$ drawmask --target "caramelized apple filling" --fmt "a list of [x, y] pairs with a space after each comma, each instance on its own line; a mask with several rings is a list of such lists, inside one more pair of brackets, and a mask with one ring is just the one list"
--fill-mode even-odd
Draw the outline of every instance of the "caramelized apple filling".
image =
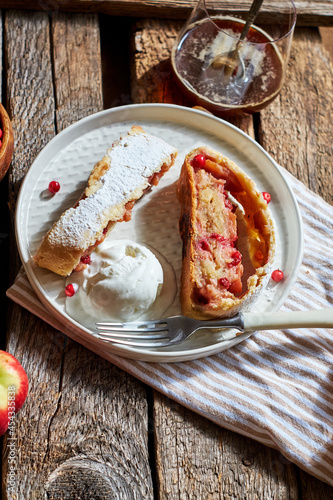
[[250, 257], [253, 267], [256, 269], [266, 264], [268, 257], [268, 246], [267, 242], [270, 233], [270, 229], [266, 227], [267, 220], [261, 208], [260, 203], [256, 198], [249, 196], [248, 187], [242, 184], [242, 179], [237, 177], [227, 166], [216, 162], [212, 158], [206, 157], [205, 162], [204, 169], [212, 174], [217, 179], [225, 181], [224, 187], [226, 191], [230, 192], [234, 198], [244, 210], [246, 219], [248, 239]]
[[240, 294], [242, 290], [241, 278], [243, 273], [242, 256], [236, 247], [237, 235], [237, 219], [235, 213], [235, 206], [229, 201], [225, 188], [226, 181], [215, 177], [214, 173], [216, 169], [210, 160], [210, 168], [194, 169], [194, 183], [196, 191], [196, 215], [194, 233], [197, 238], [194, 242], [196, 257], [193, 262], [195, 270], [194, 274], [195, 278], [192, 300], [198, 304], [218, 303], [223, 298], [233, 298], [235, 294]]

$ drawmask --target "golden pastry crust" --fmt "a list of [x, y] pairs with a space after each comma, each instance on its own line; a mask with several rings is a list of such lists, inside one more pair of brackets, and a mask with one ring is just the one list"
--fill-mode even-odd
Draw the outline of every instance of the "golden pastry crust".
[[44, 237], [34, 259], [37, 265], [50, 270], [62, 276], [68, 276], [74, 270], [81, 270], [84, 266], [82, 259], [93, 251], [96, 246], [102, 242], [117, 222], [130, 220], [132, 209], [135, 203], [151, 185], [156, 185], [161, 177], [173, 164], [177, 155], [177, 150], [162, 140], [146, 133], [140, 126], [134, 126], [126, 135], [115, 142], [101, 161], [97, 162], [89, 177], [85, 191], [74, 206], [65, 211]]
[[[268, 281], [275, 250], [275, 228], [268, 206], [262, 195], [257, 189], [255, 183], [232, 161], [220, 154], [206, 147], [201, 147], [190, 152], [185, 159], [178, 182], [178, 197], [181, 205], [180, 232], [183, 243], [183, 256], [180, 298], [182, 311], [184, 315], [200, 319], [207, 319], [234, 315], [241, 309], [249, 305]], [[234, 201], [242, 207], [246, 227], [249, 257], [253, 268], [253, 274], [249, 276], [243, 285], [246, 289], [239, 293], [232, 293], [230, 280], [241, 276], [242, 272], [239, 261], [232, 262], [232, 256], [238, 254], [236, 238], [232, 237], [234, 220], [231, 212], [222, 207], [224, 189], [232, 195]], [[205, 156], [204, 175], [198, 168], [194, 168], [193, 158], [199, 155]], [[230, 269], [235, 270], [236, 276], [228, 274]], [[226, 274], [228, 278], [225, 286]]]

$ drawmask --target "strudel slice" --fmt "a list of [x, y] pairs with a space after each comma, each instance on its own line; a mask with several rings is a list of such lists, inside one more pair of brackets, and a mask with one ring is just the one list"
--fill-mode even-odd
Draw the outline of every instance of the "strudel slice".
[[[252, 180], [233, 162], [215, 151], [203, 147], [192, 151], [185, 158], [178, 183], [178, 195], [181, 205], [180, 232], [183, 243], [183, 256], [180, 298], [183, 314], [199, 319], [206, 319], [233, 315], [252, 301], [269, 277], [269, 272], [275, 249], [275, 236], [274, 225], [266, 202]], [[241, 251], [238, 247], [239, 225], [239, 216], [246, 227], [247, 257], [251, 266], [251, 272], [243, 277], [244, 270]]]
[[127, 221], [131, 219], [132, 208], [137, 200], [153, 185], [157, 185], [161, 177], [174, 163], [177, 153], [176, 149], [161, 139], [146, 133], [140, 126], [133, 126], [129, 132], [114, 143], [102, 160], [95, 165], [88, 180], [88, 185], [80, 199], [75, 206], [65, 211], [43, 239], [34, 258], [37, 265], [50, 270], [62, 276], [67, 276], [74, 270], [81, 270], [85, 265], [91, 253], [104, 239], [116, 222]]

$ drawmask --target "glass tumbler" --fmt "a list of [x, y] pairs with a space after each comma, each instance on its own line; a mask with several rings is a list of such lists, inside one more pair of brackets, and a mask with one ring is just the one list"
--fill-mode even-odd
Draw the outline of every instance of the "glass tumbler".
[[[215, 0], [199, 0], [190, 17], [180, 32], [174, 45], [171, 58], [173, 70], [180, 87], [195, 104], [203, 107], [219, 115], [239, 115], [257, 112], [269, 104], [278, 94], [284, 82], [296, 19], [296, 9], [292, 0], [264, 0], [255, 20], [243, 41], [239, 39], [251, 6], [252, 0], [242, 0], [241, 4]], [[227, 66], [223, 62], [226, 58], [236, 58], [237, 64]]]

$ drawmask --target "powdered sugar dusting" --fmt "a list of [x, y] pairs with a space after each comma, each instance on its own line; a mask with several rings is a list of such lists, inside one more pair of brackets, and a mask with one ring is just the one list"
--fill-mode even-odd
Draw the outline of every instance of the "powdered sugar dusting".
[[[101, 186], [94, 194], [80, 201], [77, 207], [68, 209], [54, 226], [49, 236], [50, 241], [59, 244], [66, 244], [68, 248], [85, 250], [98, 235], [98, 231], [102, 230], [101, 226], [105, 215], [111, 207], [122, 207], [124, 203], [141, 196], [142, 192], [149, 185], [148, 180], [150, 176], [159, 171], [163, 163], [170, 161], [171, 155], [176, 153], [176, 149], [157, 137], [144, 133], [132, 133], [120, 138], [113, 147], [109, 149], [104, 160], [110, 163], [110, 169], [100, 178]], [[121, 211], [119, 218], [123, 215]]]

